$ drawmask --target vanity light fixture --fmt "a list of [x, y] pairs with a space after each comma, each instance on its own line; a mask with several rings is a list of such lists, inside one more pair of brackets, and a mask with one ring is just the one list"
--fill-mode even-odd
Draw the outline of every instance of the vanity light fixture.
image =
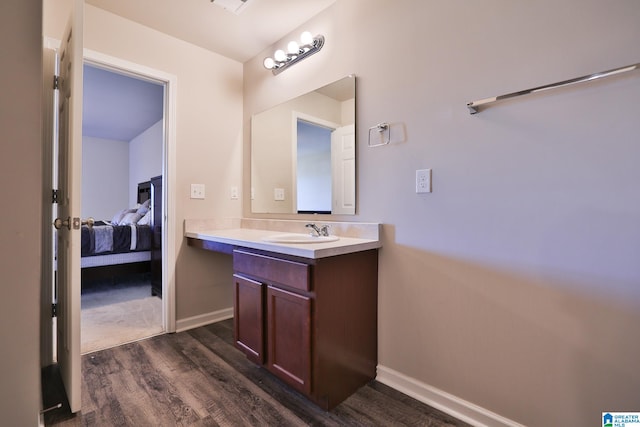
[[271, 69], [274, 75], [281, 73], [288, 67], [313, 54], [322, 49], [325, 40], [323, 35], [312, 36], [310, 32], [306, 31], [301, 34], [300, 43], [294, 41], [290, 41], [287, 46], [287, 52], [280, 49], [275, 51], [273, 57], [268, 57], [264, 59], [263, 64], [266, 69]]

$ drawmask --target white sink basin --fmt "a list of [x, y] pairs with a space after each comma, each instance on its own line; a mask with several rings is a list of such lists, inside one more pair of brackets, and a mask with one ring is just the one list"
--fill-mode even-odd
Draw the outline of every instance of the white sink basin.
[[314, 236], [309, 234], [289, 233], [284, 234], [277, 234], [268, 236], [263, 238], [262, 240], [267, 242], [276, 243], [322, 243], [331, 242], [339, 240], [339, 236]]

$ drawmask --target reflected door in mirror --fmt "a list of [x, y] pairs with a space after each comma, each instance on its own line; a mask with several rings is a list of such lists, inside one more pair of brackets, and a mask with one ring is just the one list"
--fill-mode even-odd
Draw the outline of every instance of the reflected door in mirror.
[[[276, 106], [252, 117], [251, 132], [251, 212], [256, 213], [287, 213], [355, 214], [356, 191], [355, 186], [356, 149], [355, 130], [355, 76], [350, 76]], [[310, 133], [325, 134], [321, 137], [308, 138]]]

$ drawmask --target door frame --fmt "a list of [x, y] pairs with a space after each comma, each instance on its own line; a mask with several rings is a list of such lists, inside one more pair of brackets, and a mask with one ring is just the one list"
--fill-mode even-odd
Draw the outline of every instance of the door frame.
[[[135, 77], [148, 79], [164, 84], [165, 89], [164, 104], [164, 133], [163, 174], [165, 185], [163, 185], [163, 199], [164, 225], [162, 238], [165, 243], [162, 250], [163, 262], [162, 272], [163, 276], [163, 328], [166, 333], [176, 332], [175, 283], [175, 234], [176, 222], [167, 220], [175, 218], [176, 182], [175, 170], [176, 158], [176, 123], [177, 77], [171, 74], [85, 48], [83, 52], [83, 60], [108, 69], [116, 70], [121, 73], [129, 73]], [[41, 297], [41, 366], [45, 367], [54, 362], [53, 330], [51, 320], [53, 285], [53, 276], [45, 273], [44, 267], [49, 268], [49, 261], [43, 260], [43, 267]], [[51, 148], [53, 135], [43, 132], [43, 142], [46, 152], [43, 159], [43, 189], [52, 189], [50, 183], [53, 170], [51, 158], [47, 154]], [[45, 51], [60, 51], [61, 41], [44, 36], [43, 45], [43, 62], [46, 55], [56, 55]], [[48, 77], [48, 69], [43, 69], [43, 81], [46, 96], [49, 92], [53, 100], [52, 75]], [[44, 257], [49, 246], [53, 244], [53, 234], [50, 236], [43, 234]], [[51, 230], [52, 215], [45, 215], [43, 229]], [[43, 200], [50, 206], [50, 193], [44, 191]], [[47, 105], [46, 109], [55, 107]]]
[[163, 328], [166, 333], [176, 332], [175, 263], [176, 223], [175, 219], [176, 193], [176, 112], [177, 90], [177, 76], [172, 74], [85, 48], [84, 53], [84, 63], [118, 73], [164, 85], [163, 142], [163, 163], [162, 168], [163, 182], [162, 207], [163, 213], [162, 242], [162, 274]]

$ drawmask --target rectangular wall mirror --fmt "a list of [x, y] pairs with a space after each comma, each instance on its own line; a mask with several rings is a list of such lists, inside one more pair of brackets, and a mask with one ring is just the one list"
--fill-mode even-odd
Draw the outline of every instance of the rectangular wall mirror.
[[251, 209], [252, 213], [323, 214], [355, 214], [356, 188], [355, 167], [356, 163], [355, 110], [356, 91], [355, 76], [351, 75], [293, 99], [253, 116], [251, 122]]

